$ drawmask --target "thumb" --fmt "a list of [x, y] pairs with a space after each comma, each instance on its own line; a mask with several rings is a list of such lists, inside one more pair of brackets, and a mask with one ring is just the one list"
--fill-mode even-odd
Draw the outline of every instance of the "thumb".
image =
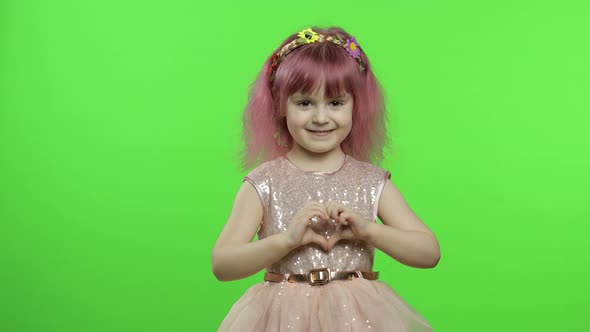
[[329, 251], [334, 247], [337, 242], [341, 240], [341, 237], [338, 232], [335, 232], [330, 238], [326, 240], [327, 244], [327, 251]]
[[320, 246], [321, 246], [322, 250], [327, 251], [328, 249], [328, 244], [327, 239], [311, 230], [312, 229], [308, 229], [308, 232], [309, 230], [311, 236], [310, 238], [310, 242], [314, 243]]
[[331, 249], [329, 246], [329, 244], [328, 239], [320, 235], [317, 235], [317, 239], [316, 242], [320, 244], [325, 252], [327, 252]]

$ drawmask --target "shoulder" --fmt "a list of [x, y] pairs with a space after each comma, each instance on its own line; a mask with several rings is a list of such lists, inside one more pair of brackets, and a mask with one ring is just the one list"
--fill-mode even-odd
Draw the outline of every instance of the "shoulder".
[[359, 186], [364, 188], [370, 196], [370, 201], [372, 205], [372, 219], [376, 220], [378, 213], [378, 208], [381, 198], [383, 190], [387, 183], [390, 176], [390, 172], [380, 167], [367, 162], [360, 161], [350, 157], [349, 166], [351, 172], [349, 175]]
[[[259, 198], [262, 205], [264, 207], [268, 206], [268, 201], [270, 198], [271, 188], [273, 185], [273, 180], [281, 171], [282, 167], [282, 159], [280, 156], [279, 158], [264, 162], [250, 171], [243, 179], [243, 186], [245, 191], [251, 196], [255, 192]], [[247, 181], [250, 185], [246, 185]]]
[[275, 173], [279, 171], [283, 166], [283, 159], [284, 158], [280, 157], [273, 160], [267, 161], [264, 162], [250, 171], [244, 178], [244, 180], [248, 180], [260, 181], [266, 178], [270, 177]]
[[264, 162], [250, 171], [243, 179], [243, 182], [250, 182], [257, 190], [262, 198], [264, 199], [266, 195], [270, 194], [270, 189], [278, 183], [280, 183], [281, 177], [284, 177], [286, 165], [283, 157], [278, 158]]
[[387, 170], [380, 167], [367, 162], [357, 160], [350, 156], [349, 157], [349, 164], [351, 169], [355, 174], [360, 175], [364, 177], [371, 177], [377, 180], [386, 180], [390, 178], [390, 172]]

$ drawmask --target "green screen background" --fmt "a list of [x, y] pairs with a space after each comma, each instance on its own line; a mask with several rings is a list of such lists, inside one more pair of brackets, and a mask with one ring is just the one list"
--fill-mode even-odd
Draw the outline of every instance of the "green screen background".
[[235, 282], [217, 282], [211, 271], [210, 252], [231, 210], [233, 200], [246, 172], [239, 169], [240, 119], [250, 85], [265, 60], [286, 36], [311, 25], [340, 25], [353, 34], [368, 55], [387, 95], [392, 147], [381, 167], [387, 168], [411, 207], [438, 237], [443, 258], [435, 269], [410, 268], [378, 252], [374, 270], [439, 331], [589, 331], [590, 320], [587, 310], [588, 223], [590, 116], [590, 49], [588, 45], [590, 6], [586, 1], [429, 1], [251, 2], [145, 1], [31, 1], [1, 0], [0, 5], [0, 331], [215, 331], [233, 303], [253, 284], [261, 281], [261, 274]]

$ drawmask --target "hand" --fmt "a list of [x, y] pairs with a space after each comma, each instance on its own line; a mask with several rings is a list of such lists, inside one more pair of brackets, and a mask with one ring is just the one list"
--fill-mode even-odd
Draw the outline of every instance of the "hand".
[[333, 201], [329, 201], [326, 206], [326, 210], [330, 218], [333, 219], [340, 224], [339, 230], [331, 236], [328, 242], [327, 251], [331, 250], [338, 241], [345, 239], [353, 239], [366, 241], [370, 235], [368, 230], [370, 222], [362, 219], [358, 214], [351, 209], [339, 203]]
[[327, 212], [324, 206], [317, 202], [313, 201], [309, 201], [297, 212], [288, 226], [286, 233], [290, 247], [294, 248], [311, 243], [315, 243], [321, 246], [324, 251], [328, 251], [328, 240], [315, 232], [309, 227], [310, 223], [312, 217], [317, 216], [325, 219], [329, 219]]

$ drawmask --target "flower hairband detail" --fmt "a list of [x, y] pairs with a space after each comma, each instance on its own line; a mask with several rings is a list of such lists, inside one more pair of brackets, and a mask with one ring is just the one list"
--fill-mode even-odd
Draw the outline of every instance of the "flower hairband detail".
[[305, 43], [312, 43], [318, 41], [320, 38], [318, 34], [310, 28], [309, 28], [299, 31], [298, 36], [302, 39], [297, 41], [302, 44]]
[[273, 82], [276, 69], [283, 59], [287, 55], [295, 49], [303, 45], [304, 45], [316, 42], [325, 42], [323, 41], [331, 42], [345, 49], [358, 63], [362, 72], [365, 68], [360, 55], [361, 51], [360, 47], [355, 37], [353, 37], [346, 39], [340, 34], [325, 36], [314, 31], [310, 28], [306, 28], [298, 33], [299, 38], [295, 39], [281, 48], [278, 52], [273, 53], [267, 71], [269, 77], [269, 81]]
[[355, 38], [356, 37], [352, 37], [346, 41], [345, 47], [346, 49], [353, 58], [361, 57], [360, 56], [360, 51], [358, 43]]

